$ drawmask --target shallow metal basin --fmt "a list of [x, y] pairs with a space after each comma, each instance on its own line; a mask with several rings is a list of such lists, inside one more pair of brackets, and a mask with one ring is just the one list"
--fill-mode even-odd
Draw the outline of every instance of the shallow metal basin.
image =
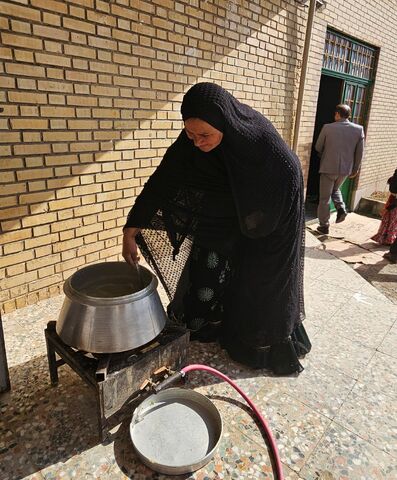
[[221, 416], [214, 404], [205, 396], [192, 390], [180, 388], [169, 388], [147, 398], [135, 409], [130, 425], [130, 434], [133, 445], [140, 459], [148, 466], [158, 472], [168, 475], [176, 475], [190, 473], [200, 469], [209, 462], [217, 450], [222, 436], [223, 425]]
[[124, 262], [104, 262], [82, 268], [65, 281], [64, 286], [65, 299], [56, 326], [56, 330], [61, 339], [67, 344], [77, 349], [94, 353], [112, 353], [130, 350], [141, 346], [153, 340], [161, 331], [165, 325], [167, 318], [157, 291], [158, 280], [149, 270], [141, 266], [137, 269]]

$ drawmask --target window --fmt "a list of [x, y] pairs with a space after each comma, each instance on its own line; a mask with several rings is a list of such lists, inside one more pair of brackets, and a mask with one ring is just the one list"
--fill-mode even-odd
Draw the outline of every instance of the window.
[[371, 81], [374, 77], [376, 49], [366, 46], [332, 31], [327, 31], [323, 60], [323, 68]]

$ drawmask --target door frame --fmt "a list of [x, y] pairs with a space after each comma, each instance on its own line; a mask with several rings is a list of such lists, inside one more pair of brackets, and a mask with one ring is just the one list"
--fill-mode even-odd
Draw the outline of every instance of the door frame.
[[[355, 86], [354, 98], [351, 107], [352, 108], [351, 117], [352, 121], [355, 115], [358, 103], [357, 101], [359, 89], [358, 87], [365, 88], [363, 100], [363, 109], [360, 113], [361, 121], [360, 123], [366, 132], [370, 102], [371, 101], [378, 56], [378, 49], [370, 45], [360, 42], [333, 29], [327, 28], [327, 38], [329, 33], [351, 43], [352, 47], [357, 46], [361, 46], [372, 50], [374, 55], [373, 59], [372, 78], [364, 78], [348, 73], [342, 72], [328, 68], [322, 67], [321, 71], [321, 75], [325, 75], [343, 80], [343, 84], [341, 98], [341, 103], [345, 103], [347, 90], [347, 86]], [[343, 197], [346, 204], [350, 206], [353, 190], [356, 179], [351, 179], [347, 178], [341, 187]], [[324, 44], [323, 57], [323, 65], [327, 46], [327, 39]], [[349, 65], [347, 69], [350, 70], [351, 64], [349, 59]]]

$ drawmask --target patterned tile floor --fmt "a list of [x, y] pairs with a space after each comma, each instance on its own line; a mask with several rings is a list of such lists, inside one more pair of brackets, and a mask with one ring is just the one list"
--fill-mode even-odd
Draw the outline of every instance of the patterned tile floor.
[[[397, 480], [397, 366], [396, 362], [397, 308], [346, 264], [325, 252], [318, 240], [309, 233], [307, 237], [306, 258], [306, 293], [307, 315], [306, 326], [313, 344], [313, 350], [303, 361], [306, 370], [299, 376], [279, 378], [268, 375], [266, 371], [254, 371], [235, 363], [215, 344], [202, 345], [194, 343], [190, 344], [189, 361], [205, 363], [222, 371], [234, 379], [250, 395], [266, 417], [277, 440], [284, 468], [285, 478], [289, 480]], [[214, 479], [273, 479], [273, 475], [268, 451], [260, 431], [243, 401], [227, 384], [209, 376], [195, 373], [190, 376], [187, 386], [207, 395], [215, 403], [223, 418], [225, 430], [219, 450], [207, 466], [191, 475], [173, 477], [156, 474], [141, 464], [134, 453], [128, 435], [128, 422], [122, 423], [112, 443], [98, 443], [95, 405], [89, 389], [66, 365], [60, 368], [60, 381], [57, 387], [50, 387], [43, 330], [49, 320], [56, 320], [63, 300], [60, 296], [8, 314], [3, 319], [12, 386], [11, 392], [0, 395], [0, 480], [110, 479], [114, 480], [130, 478], [136, 480], [175, 478], [203, 480]]]

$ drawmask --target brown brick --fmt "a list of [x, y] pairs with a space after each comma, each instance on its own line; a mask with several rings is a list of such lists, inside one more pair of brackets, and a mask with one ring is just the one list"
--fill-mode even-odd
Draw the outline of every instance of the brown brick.
[[[44, 166], [44, 161], [43, 157], [39, 156], [37, 157], [26, 157], [25, 160], [25, 164], [27, 169], [31, 168]], [[40, 133], [36, 132], [28, 133], [24, 132], [23, 135], [24, 141], [40, 141]]]
[[22, 224], [24, 228], [29, 227], [40, 225], [44, 225], [46, 224], [55, 222], [57, 219], [57, 217], [55, 213], [42, 213], [44, 214], [39, 214], [28, 217], [22, 219]]
[[65, 105], [66, 103], [66, 97], [63, 95], [49, 94], [48, 97], [48, 102], [49, 104], [58, 105]]
[[33, 238], [44, 235], [48, 235], [50, 232], [50, 226], [48, 225], [38, 225], [40, 226], [35, 226], [33, 229]]
[[8, 92], [8, 98], [10, 102], [25, 103], [38, 103], [40, 104], [47, 103], [47, 95], [43, 93], [23, 92]]
[[59, 262], [61, 258], [59, 254], [50, 255], [50, 251], [51, 252], [48, 247], [52, 248], [49, 246], [45, 246], [47, 247], [42, 247], [44, 248], [43, 252], [47, 252], [39, 258], [32, 260], [27, 263], [27, 270], [30, 271], [38, 270], [39, 269], [45, 267], [49, 265], [54, 265], [54, 264]]
[[75, 152], [92, 151], [96, 151], [100, 148], [98, 142], [78, 142], [76, 143], [71, 143], [69, 146], [70, 151]]
[[64, 70], [61, 68], [50, 67], [46, 67], [46, 77], [49, 79], [56, 79], [60, 80], [64, 79]]
[[26, 268], [25, 269], [25, 264], [18, 264], [18, 265], [7, 267], [6, 271], [7, 273], [6, 277], [12, 277], [18, 275], [19, 275], [25, 272]]
[[16, 254], [10, 255], [4, 257], [0, 257], [0, 268], [18, 264], [23, 263], [27, 261], [29, 261], [34, 258], [32, 257], [34, 256], [32, 251], [27, 251], [23, 252], [20, 252]]
[[18, 62], [34, 63], [34, 56], [33, 52], [25, 50], [20, 50], [14, 49], [15, 60]]
[[66, 67], [70, 67], [71, 65], [71, 60], [63, 55], [56, 55], [45, 53], [35, 53], [36, 62], [40, 64], [59, 66]]
[[84, 47], [79, 45], [66, 45], [64, 46], [65, 54], [69, 55], [73, 57], [80, 57], [89, 58], [93, 59], [96, 58], [96, 50], [93, 48]]
[[83, 236], [101, 231], [103, 230], [103, 227], [102, 223], [95, 222], [95, 223], [82, 227], [76, 229], [76, 236], [81, 237], [79, 236]]
[[63, 82], [55, 81], [38, 81], [38, 90], [41, 90], [47, 92], [55, 92], [72, 93], [73, 91], [73, 86], [74, 85]]
[[95, 243], [87, 245], [85, 245], [81, 247], [77, 250], [77, 255], [80, 256], [85, 256], [94, 252], [98, 252], [104, 248], [104, 242], [100, 242], [96, 241]]
[[24, 216], [28, 214], [28, 208], [26, 207], [13, 207], [15, 208], [0, 209], [0, 220], [4, 220], [14, 218], [20, 217]]
[[25, 248], [27, 249], [31, 249], [44, 246], [47, 245], [54, 245], [53, 249], [54, 253], [56, 253], [55, 246], [56, 246], [59, 239], [59, 234], [57, 233], [54, 233], [50, 234], [39, 236], [25, 240]]
[[74, 154], [75, 155], [47, 155], [45, 159], [45, 161], [46, 165], [50, 166], [57, 165], [68, 165], [76, 163], [80, 163], [79, 162], [78, 156]]
[[20, 140], [20, 133], [18, 132], [8, 132], [6, 133], [2, 133], [1, 135], [0, 142], [10, 143], [19, 142]]
[[20, 105], [19, 107], [21, 114], [22, 117], [39, 117], [39, 108], [38, 106], [26, 105]]
[[50, 132], [44, 132], [43, 135], [43, 140], [47, 142], [72, 141], [76, 139], [76, 132], [58, 131], [53, 132], [49, 131]]
[[118, 109], [114, 109], [96, 108], [92, 110], [92, 113], [93, 117], [98, 118], [118, 118], [120, 117], [120, 113]]
[[72, 81], [78, 81], [83, 82], [96, 83], [97, 81], [97, 75], [93, 73], [84, 72], [72, 71], [66, 71], [66, 79]]
[[118, 5], [112, 3], [111, 8], [111, 13], [119, 17], [127, 18], [131, 20], [138, 20], [138, 13], [135, 11], [131, 9], [122, 7]]
[[17, 184], [13, 183], [14, 184], [2, 185], [0, 183], [0, 196], [6, 196], [12, 194], [20, 193], [28, 191], [27, 190], [26, 185], [25, 183], [21, 183]]
[[48, 120], [44, 119], [35, 119], [31, 118], [33, 119], [13, 119], [11, 120], [11, 124], [13, 129], [32, 130], [43, 130], [48, 128]]
[[[49, 276], [55, 274], [55, 268], [53, 265], [38, 269], [38, 277], [40, 278], [44, 278]], [[42, 293], [42, 290], [41, 292], [38, 293]]]
[[87, 19], [94, 22], [98, 23], [102, 25], [106, 25], [114, 27], [114, 25], [115, 27], [117, 22], [115, 17], [109, 15], [105, 15], [102, 13], [94, 12], [96, 11], [87, 10]]
[[31, 79], [19, 78], [21, 79], [17, 79], [17, 85], [19, 89], [25, 89], [32, 90], [36, 90], [37, 86], [36, 80]]
[[51, 149], [49, 144], [23, 144], [21, 145], [17, 145], [13, 146], [15, 155], [33, 155], [49, 153]]
[[99, 37], [93, 36], [89, 36], [88, 39], [88, 45], [98, 48], [106, 50], [117, 50], [117, 42], [113, 40], [105, 39]]
[[50, 211], [55, 211], [63, 209], [67, 209], [75, 207], [80, 205], [80, 203], [81, 203], [79, 198], [68, 198], [70, 199], [65, 199], [54, 201], [51, 202], [49, 206], [50, 207]]
[[[36, 291], [48, 286], [53, 285], [58, 282], [62, 282], [62, 277], [60, 274], [58, 274], [39, 280], [30, 282], [29, 285], [29, 291], [32, 292]], [[36, 301], [33, 303], [36, 303], [37, 299]]]
[[24, 246], [23, 242], [14, 242], [3, 247], [4, 255], [7, 255], [19, 252], [23, 250]]
[[102, 188], [101, 185], [97, 185], [93, 184], [94, 185], [90, 185], [78, 186], [73, 188], [73, 195], [76, 196], [86, 195], [92, 193], [97, 193], [101, 192]]
[[58, 117], [62, 118], [67, 117], [74, 117], [75, 115], [75, 109], [71, 107], [67, 107], [51, 106], [49, 107], [45, 106], [40, 108], [41, 114], [42, 116], [47, 117]]
[[62, 252], [67, 250], [74, 249], [82, 245], [83, 245], [83, 239], [81, 238], [77, 238], [72, 240], [70, 239], [66, 241], [56, 243], [53, 248], [54, 252], [55, 253]]
[[63, 26], [71, 30], [75, 30], [79, 32], [84, 32], [94, 34], [95, 32], [95, 26], [91, 24], [86, 22], [73, 19], [72, 18], [64, 17], [63, 20]]
[[14, 47], [12, 48], [19, 47], [40, 50], [44, 49], [43, 48], [43, 43], [41, 39], [38, 39], [31, 36], [19, 35], [7, 33], [3, 32], [1, 35], [2, 43], [6, 45], [10, 45]]
[[2, 232], [7, 232], [15, 230], [20, 229], [22, 224], [20, 219], [13, 219], [13, 220], [1, 222], [1, 228]]
[[65, 4], [59, 1], [51, 0], [31, 0], [31, 5], [42, 9], [46, 9], [52, 11], [54, 11], [60, 13], [67, 14], [68, 12], [67, 4]]
[[5, 2], [1, 1], [0, 4], [0, 12], [7, 15], [24, 19], [31, 19], [29, 20], [40, 22], [41, 18], [40, 17], [40, 11], [34, 9], [13, 4], [9, 2]]
[[0, 76], [0, 87], [9, 88], [14, 88], [15, 86], [15, 79], [10, 77], [2, 76]]
[[[54, 27], [55, 26], [61, 27], [61, 16], [51, 13], [44, 12], [42, 13], [43, 17], [43, 22], [44, 24], [48, 24]], [[55, 38], [60, 38], [56, 36], [55, 36]], [[68, 40], [68, 38], [65, 39]]]
[[72, 186], [69, 186], [69, 185], [65, 188], [60, 188], [56, 190], [56, 198], [58, 199], [62, 199], [69, 198], [73, 195], [73, 191]]
[[0, 199], [0, 203], [1, 207], [5, 208], [6, 207], [14, 206], [18, 204], [18, 201], [16, 196], [10, 196], [8, 197], [3, 197]]
[[95, 71], [111, 74], [116, 74], [118, 73], [118, 69], [116, 65], [110, 63], [100, 62], [96, 62], [90, 61], [90, 70]]
[[13, 288], [20, 285], [28, 284], [28, 283], [37, 279], [37, 272], [28, 272], [30, 273], [25, 273], [18, 275], [13, 276], [0, 281], [0, 289], [8, 289]]
[[11, 48], [8, 48], [0, 47], [0, 58], [5, 59], [12, 59], [12, 52]]

